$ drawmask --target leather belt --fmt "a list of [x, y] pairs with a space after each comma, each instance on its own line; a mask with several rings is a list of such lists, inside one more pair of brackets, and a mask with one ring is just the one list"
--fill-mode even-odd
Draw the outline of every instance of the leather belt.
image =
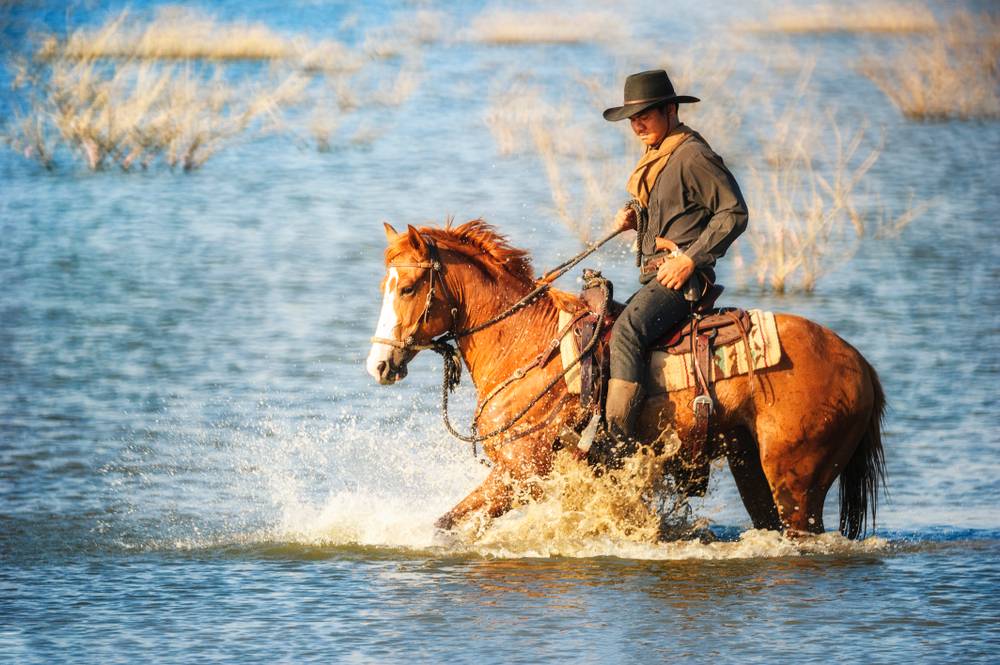
[[640, 274], [645, 275], [651, 273], [655, 273], [662, 264], [675, 255], [671, 254], [667, 254], [662, 256], [651, 259], [644, 264], [640, 270]]

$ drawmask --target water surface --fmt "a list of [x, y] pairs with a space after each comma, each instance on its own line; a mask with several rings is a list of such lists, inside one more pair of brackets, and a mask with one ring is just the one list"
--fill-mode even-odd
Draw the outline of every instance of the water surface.
[[[880, 373], [890, 402], [884, 439], [890, 483], [874, 537], [852, 545], [832, 533], [804, 548], [750, 528], [727, 469], [717, 468], [709, 495], [694, 506], [695, 517], [708, 520], [719, 543], [544, 540], [517, 530], [531, 515], [516, 512], [500, 524], [493, 541], [449, 543], [434, 535], [432, 521], [480, 481], [486, 470], [443, 430], [437, 412], [439, 359], [420, 356], [402, 385], [381, 389], [365, 374], [363, 362], [377, 315], [384, 219], [400, 225], [486, 216], [546, 267], [577, 251], [579, 244], [551, 213], [543, 165], [529, 156], [502, 157], [483, 120], [491, 86], [519, 70], [557, 81], [570, 64], [586, 71], [615, 71], [625, 57], [612, 47], [589, 44], [496, 47], [448, 40], [427, 46], [424, 83], [373, 144], [318, 153], [274, 136], [223, 151], [198, 172], [90, 173], [69, 164], [51, 174], [7, 151], [0, 161], [0, 660], [20, 663], [226, 660], [230, 661], [687, 662], [861, 661], [990, 662], [998, 647], [1000, 549], [997, 294], [1000, 126], [988, 122], [919, 124], [905, 121], [869, 82], [844, 65], [860, 47], [851, 36], [793, 39], [791, 47], [818, 54], [815, 82], [848, 123], [863, 116], [884, 130], [885, 149], [869, 178], [885, 201], [900, 205], [911, 190], [940, 202], [896, 239], [864, 242], [810, 294], [765, 294], [731, 262], [722, 275], [730, 303], [802, 314], [829, 326], [862, 351]], [[360, 29], [412, 10], [411, 3], [381, 3], [354, 11], [341, 3], [218, 4], [217, 12], [317, 36], [355, 11]], [[712, 4], [670, 12], [635, 39], [669, 28], [669, 48], [682, 50], [712, 31], [727, 9]], [[17, 49], [32, 25], [65, 26], [63, 11], [40, 3], [15, 8], [5, 33]], [[618, 246], [592, 261], [624, 285], [632, 279], [627, 248]], [[77, 6], [74, 22], [102, 21], [114, 7]], [[459, 393], [460, 423], [469, 416], [471, 389]], [[747, 57], [737, 75], [751, 77], [758, 59]], [[733, 169], [744, 178], [737, 140], [733, 142]], [[826, 524], [837, 524], [835, 504], [829, 501]], [[651, 7], [636, 5], [628, 16], [650, 15]]]

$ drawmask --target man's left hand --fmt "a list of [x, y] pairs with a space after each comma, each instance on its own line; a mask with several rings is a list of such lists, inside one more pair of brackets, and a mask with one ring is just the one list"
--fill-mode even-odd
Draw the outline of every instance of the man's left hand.
[[667, 260], [658, 267], [656, 279], [663, 285], [668, 288], [676, 290], [681, 290], [693, 273], [695, 268], [694, 263], [687, 255], [681, 253]]

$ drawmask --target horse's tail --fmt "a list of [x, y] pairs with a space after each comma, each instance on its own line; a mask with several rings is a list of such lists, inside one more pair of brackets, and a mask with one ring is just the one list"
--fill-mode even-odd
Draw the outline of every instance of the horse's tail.
[[856, 449], [840, 477], [840, 531], [849, 538], [855, 539], [864, 534], [867, 528], [867, 515], [870, 509], [873, 529], [875, 524], [878, 494], [880, 485], [885, 485], [885, 465], [881, 434], [885, 405], [885, 395], [875, 369], [862, 356], [861, 361], [866, 369], [874, 394], [873, 404], [866, 429]]

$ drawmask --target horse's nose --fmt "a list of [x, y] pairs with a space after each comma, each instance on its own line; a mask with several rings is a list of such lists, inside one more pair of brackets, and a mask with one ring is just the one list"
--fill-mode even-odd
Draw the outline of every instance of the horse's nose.
[[377, 370], [380, 380], [383, 380], [387, 379], [388, 367], [388, 363], [385, 361], [380, 361], [377, 365]]

